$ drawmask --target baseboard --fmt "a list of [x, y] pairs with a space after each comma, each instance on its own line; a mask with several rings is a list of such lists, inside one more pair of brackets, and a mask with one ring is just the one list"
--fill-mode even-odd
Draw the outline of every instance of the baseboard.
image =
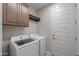
[[52, 52], [46, 51], [46, 56], [52, 56], [51, 53]]
[[76, 56], [79, 56], [79, 53], [77, 53]]
[[8, 53], [2, 53], [2, 56], [8, 56]]
[[75, 55], [78, 56], [79, 56], [79, 54]]
[[2, 56], [2, 53], [0, 53], [0, 56]]

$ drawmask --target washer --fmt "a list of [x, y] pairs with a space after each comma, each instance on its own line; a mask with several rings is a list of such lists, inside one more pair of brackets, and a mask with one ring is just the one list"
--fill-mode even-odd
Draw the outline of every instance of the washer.
[[29, 38], [29, 36], [23, 35], [19, 36], [16, 36], [11, 38], [10, 45], [10, 55], [13, 56], [39, 56], [39, 40], [34, 40], [36, 39]]

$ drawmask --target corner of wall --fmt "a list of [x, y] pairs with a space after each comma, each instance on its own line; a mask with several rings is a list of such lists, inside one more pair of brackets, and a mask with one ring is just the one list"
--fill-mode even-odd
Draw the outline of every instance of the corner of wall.
[[0, 3], [0, 55], [2, 55], [2, 3]]

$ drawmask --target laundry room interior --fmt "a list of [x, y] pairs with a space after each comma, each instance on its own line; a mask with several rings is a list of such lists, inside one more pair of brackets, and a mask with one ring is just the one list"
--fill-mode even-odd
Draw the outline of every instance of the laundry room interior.
[[1, 10], [0, 11], [0, 17], [2, 14], [2, 33], [3, 37], [2, 40], [2, 56], [79, 56], [79, 4], [77, 3], [0, 3], [0, 9], [3, 9]]

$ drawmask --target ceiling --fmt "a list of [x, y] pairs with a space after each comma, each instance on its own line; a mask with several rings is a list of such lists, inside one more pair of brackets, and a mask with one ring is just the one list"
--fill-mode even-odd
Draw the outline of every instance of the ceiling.
[[37, 10], [38, 9], [43, 7], [51, 3], [27, 3], [27, 5]]

